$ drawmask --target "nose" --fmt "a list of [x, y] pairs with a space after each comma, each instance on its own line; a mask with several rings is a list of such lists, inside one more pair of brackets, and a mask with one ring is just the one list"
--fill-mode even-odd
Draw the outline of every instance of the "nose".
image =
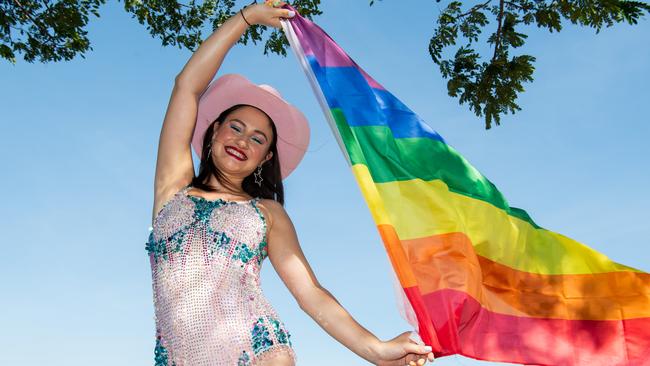
[[248, 143], [246, 138], [244, 137], [239, 137], [236, 139], [236, 143], [238, 147], [242, 148], [246, 148], [248, 147]]

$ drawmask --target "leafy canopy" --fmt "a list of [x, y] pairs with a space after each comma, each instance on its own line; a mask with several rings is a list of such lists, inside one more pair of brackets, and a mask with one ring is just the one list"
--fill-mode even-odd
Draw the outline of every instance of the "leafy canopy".
[[[616, 0], [489, 0], [465, 7], [462, 1], [452, 1], [440, 12], [428, 49], [432, 59], [447, 82], [448, 95], [459, 98], [460, 105], [466, 103], [477, 116], [485, 118], [485, 129], [491, 128], [493, 122], [499, 125], [501, 115], [522, 110], [516, 102], [519, 94], [524, 91], [523, 83], [533, 81], [535, 56], [529, 55], [511, 55], [512, 49], [524, 46], [527, 36], [522, 30], [525, 25], [534, 24], [551, 32], [561, 32], [563, 20], [595, 29], [598, 34], [603, 27], [610, 27], [617, 23], [637, 24], [638, 20], [650, 10], [650, 4], [638, 1]], [[100, 17], [99, 8], [107, 0], [13, 0], [0, 2], [0, 56], [12, 63], [16, 63], [16, 54], [21, 53], [26, 62], [56, 62], [71, 59], [92, 49], [85, 29], [91, 16]], [[122, 0], [125, 9], [156, 38], [160, 38], [163, 46], [174, 45], [194, 52], [205, 37], [202, 32], [207, 22], [212, 32], [242, 6], [234, 0], [208, 0], [198, 3], [194, 0], [184, 3], [172, 0]], [[249, 28], [239, 41], [244, 44], [264, 42], [264, 54], [273, 53], [285, 56], [288, 42], [280, 30], [256, 25]], [[321, 15], [320, 0], [296, 0], [291, 3], [302, 15], [310, 19], [315, 15]], [[484, 30], [492, 30], [485, 41], [489, 46], [489, 51], [481, 55], [475, 48]], [[376, 2], [369, 0], [370, 7]]]
[[[516, 102], [519, 93], [525, 91], [521, 83], [533, 81], [534, 63], [535, 57], [531, 55], [510, 55], [512, 49], [524, 46], [527, 35], [520, 30], [526, 25], [535, 24], [552, 32], [560, 32], [562, 28], [562, 20], [567, 20], [574, 24], [594, 28], [598, 34], [601, 29], [622, 22], [637, 24], [638, 19], [645, 13], [650, 11], [650, 6], [644, 2], [619, 0], [554, 0], [550, 1], [538, 0], [488, 0], [463, 10], [463, 4], [459, 1], [451, 1], [438, 17], [437, 26], [429, 44], [429, 53], [447, 82], [448, 94], [453, 97], [459, 97], [459, 104], [468, 103], [470, 109], [478, 116], [484, 116], [486, 130], [490, 128], [493, 122], [499, 125], [501, 115], [521, 109]], [[486, 41], [490, 46], [491, 53], [481, 55], [474, 49], [483, 30], [489, 27], [490, 21], [494, 21], [493, 30]], [[459, 44], [453, 57], [445, 58], [443, 50]]]

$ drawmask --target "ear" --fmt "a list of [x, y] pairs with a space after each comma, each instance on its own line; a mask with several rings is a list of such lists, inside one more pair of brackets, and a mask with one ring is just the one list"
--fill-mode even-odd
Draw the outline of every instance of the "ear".
[[269, 151], [266, 156], [264, 161], [262, 162], [264, 163], [269, 160], [273, 157], [273, 152], [271, 151]]

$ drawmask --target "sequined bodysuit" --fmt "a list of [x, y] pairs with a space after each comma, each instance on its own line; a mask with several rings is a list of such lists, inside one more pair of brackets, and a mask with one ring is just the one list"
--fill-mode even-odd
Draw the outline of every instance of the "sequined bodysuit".
[[288, 331], [262, 292], [260, 278], [261, 264], [267, 256], [266, 221], [258, 206], [258, 198], [245, 201], [210, 200], [185, 193], [192, 187], [188, 185], [178, 192], [166, 203], [155, 217], [145, 248], [149, 255], [152, 272], [156, 333], [154, 356], [156, 366], [209, 366], [224, 365], [233, 366], [258, 365], [280, 352], [286, 353], [297, 362]]

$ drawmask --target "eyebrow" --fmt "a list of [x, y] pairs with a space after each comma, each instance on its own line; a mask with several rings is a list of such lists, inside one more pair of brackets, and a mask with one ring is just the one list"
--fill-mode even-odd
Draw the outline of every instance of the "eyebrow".
[[[262, 134], [267, 141], [269, 140], [265, 133], [262, 131], [258, 129], [255, 129], [254, 131], [259, 133]], [[236, 121], [241, 123], [245, 125], [248, 125], [243, 121], [242, 120], [235, 118], [233, 118], [229, 121]]]

